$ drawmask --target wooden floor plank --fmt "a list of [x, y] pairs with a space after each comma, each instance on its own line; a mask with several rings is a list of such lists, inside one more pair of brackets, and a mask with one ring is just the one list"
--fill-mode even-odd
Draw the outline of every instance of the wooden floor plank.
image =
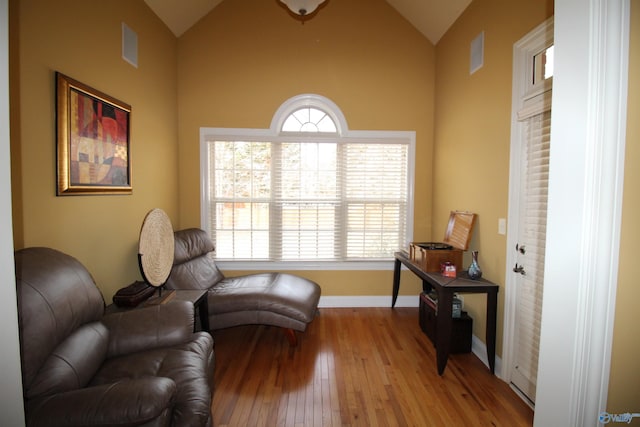
[[214, 332], [216, 354], [215, 389], [212, 407], [215, 426], [349, 427], [364, 426], [532, 426], [533, 412], [505, 383], [490, 373], [487, 367], [472, 354], [451, 355], [444, 376], [437, 376], [434, 347], [418, 326], [418, 308], [361, 308], [335, 309], [320, 309], [320, 314], [309, 326], [305, 333], [298, 334], [298, 347], [292, 348], [279, 328], [260, 326], [243, 326]]

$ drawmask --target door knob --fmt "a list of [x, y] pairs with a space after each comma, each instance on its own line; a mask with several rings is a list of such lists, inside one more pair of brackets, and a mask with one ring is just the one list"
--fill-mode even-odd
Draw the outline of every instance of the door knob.
[[521, 254], [525, 254], [526, 250], [525, 251], [525, 247], [524, 245], [520, 246], [517, 243], [516, 246], [516, 251], [520, 252]]
[[516, 273], [519, 273], [523, 275], [526, 275], [526, 273], [523, 266], [520, 265], [520, 267], [516, 262], [514, 269], [513, 267], [513, 271]]

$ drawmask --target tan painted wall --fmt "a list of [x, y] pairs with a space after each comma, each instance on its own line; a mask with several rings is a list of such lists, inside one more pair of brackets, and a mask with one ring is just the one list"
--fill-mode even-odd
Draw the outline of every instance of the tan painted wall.
[[[12, 59], [20, 63], [11, 65], [12, 183], [16, 247], [35, 246], [50, 246], [75, 256], [90, 270], [109, 304], [114, 291], [140, 278], [137, 262], [137, 244], [140, 227], [145, 214], [154, 207], [163, 208], [177, 223], [177, 40], [142, 1], [117, 0], [99, 3], [64, 0], [11, 0], [12, 25], [11, 38]], [[56, 197], [55, 84], [54, 71], [59, 71], [132, 106], [131, 145], [133, 194], [124, 196], [74, 196]], [[121, 25], [123, 21], [138, 34], [139, 68], [134, 68], [121, 58]]]
[[[479, 262], [485, 278], [501, 285], [499, 296], [497, 353], [501, 356], [504, 306], [504, 280], [506, 256], [506, 236], [498, 234], [498, 218], [507, 218], [508, 198], [513, 44], [553, 13], [553, 2], [532, 0], [514, 2], [498, 0], [474, 0], [436, 46], [436, 99], [435, 110], [433, 230], [445, 230], [450, 209], [467, 210], [479, 214], [470, 250], [479, 250]], [[464, 304], [474, 320], [474, 334], [478, 337], [485, 336], [485, 297], [477, 295], [464, 295]], [[469, 74], [470, 42], [484, 30], [484, 66], [473, 74]], [[465, 265], [471, 262], [467, 252]]]
[[[298, 93], [315, 92], [333, 99], [344, 111], [351, 129], [396, 129], [417, 131], [418, 172], [416, 182], [416, 240], [441, 238], [450, 209], [469, 209], [481, 215], [471, 247], [480, 251], [480, 261], [487, 278], [504, 283], [504, 237], [496, 234], [498, 217], [506, 217], [507, 201], [512, 44], [552, 13], [551, 2], [475, 0], [435, 49], [384, 2], [359, 0], [332, 2], [320, 11], [323, 17], [300, 25], [272, 2], [249, 0], [254, 13], [248, 15], [233, 2], [225, 2], [178, 42], [143, 3], [124, 0], [105, 2], [97, 12], [94, 3], [65, 0], [10, 0], [12, 191], [16, 248], [37, 245], [53, 246], [79, 258], [91, 270], [108, 302], [116, 289], [139, 277], [135, 248], [141, 221], [148, 210], [156, 206], [166, 210], [178, 228], [199, 225], [198, 170], [198, 130], [200, 126], [268, 127], [274, 112], [283, 101]], [[132, 105], [133, 196], [55, 197], [55, 124], [53, 72], [58, 70]], [[640, 297], [634, 262], [640, 228], [636, 219], [640, 201], [637, 191], [640, 125], [635, 119], [640, 113], [640, 7], [631, 1], [633, 13], [623, 225], [608, 411], [614, 413], [638, 410], [640, 345], [635, 326], [635, 303]], [[391, 272], [304, 272], [309, 277], [323, 284], [324, 295], [389, 294]], [[124, 21], [138, 33], [140, 67], [136, 70], [120, 58], [120, 23]], [[475, 74], [468, 76], [469, 42], [483, 29], [485, 33], [485, 67]], [[483, 337], [482, 302], [468, 296], [464, 302], [475, 314], [475, 334]], [[414, 294], [419, 285], [403, 276], [402, 294]], [[502, 291], [498, 327], [500, 352], [502, 323]], [[434, 78], [438, 92], [435, 101], [435, 143], [432, 138], [434, 122]], [[432, 191], [432, 148], [434, 165]]]
[[[435, 108], [433, 230], [445, 227], [449, 207], [470, 210], [479, 213], [479, 221], [471, 248], [480, 251], [480, 263], [487, 278], [503, 284], [505, 271], [505, 237], [497, 234], [497, 218], [507, 218], [508, 201], [512, 52], [514, 43], [553, 13], [551, 0], [544, 5], [532, 1], [515, 3], [496, 0], [475, 0], [436, 47], [436, 101]], [[640, 208], [640, 198], [637, 187], [640, 177], [636, 164], [640, 161], [640, 125], [636, 119], [640, 114], [640, 10], [637, 2], [631, 2], [632, 8], [627, 136], [621, 249], [608, 405], [607, 410], [611, 413], [637, 412], [640, 404], [640, 370], [637, 362], [640, 358], [640, 344], [635, 327], [637, 310], [636, 303], [640, 298], [635, 261], [640, 232], [637, 212]], [[480, 31], [485, 31], [485, 49], [484, 68], [469, 76], [469, 44]], [[484, 299], [477, 297], [465, 296], [465, 305], [474, 318], [474, 335], [484, 337]], [[504, 293], [502, 289], [499, 304], [498, 335], [498, 354], [502, 353], [502, 340]], [[451, 163], [455, 163], [456, 174], [449, 173]]]
[[[640, 222], [637, 217], [640, 207], [640, 192], [637, 187], [640, 182], [640, 171], [637, 165], [640, 163], [640, 106], [640, 3], [631, 0], [631, 22], [627, 125], [623, 210], [618, 284], [616, 302], [615, 329], [613, 339], [612, 357], [607, 410], [616, 414], [629, 412], [636, 413], [640, 412], [640, 341], [638, 337], [638, 312], [637, 303], [640, 299], [640, 287], [638, 283], [637, 249], [640, 238]], [[633, 422], [640, 424], [637, 418]]]
[[[283, 102], [297, 94], [316, 93], [329, 98], [340, 106], [351, 130], [416, 130], [417, 160], [415, 210], [415, 238], [430, 239], [432, 138], [433, 132], [434, 46], [383, 0], [330, 1], [318, 11], [318, 15], [303, 25], [294, 19], [275, 1], [248, 0], [241, 2], [224, 1], [179, 40], [180, 227], [200, 226], [199, 175], [199, 127], [269, 128], [273, 115]], [[392, 272], [338, 272], [314, 271], [300, 273], [321, 283], [323, 295], [390, 295]], [[402, 282], [401, 293], [417, 295], [418, 281], [408, 277]]]

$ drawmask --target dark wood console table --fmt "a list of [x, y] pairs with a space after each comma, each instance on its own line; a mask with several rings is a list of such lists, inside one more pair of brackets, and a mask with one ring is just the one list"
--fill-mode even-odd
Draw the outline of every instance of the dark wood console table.
[[494, 373], [495, 365], [496, 325], [497, 305], [497, 295], [499, 286], [484, 279], [474, 280], [469, 279], [466, 272], [459, 272], [457, 277], [446, 277], [437, 272], [425, 272], [416, 264], [409, 259], [407, 252], [395, 252], [393, 286], [392, 309], [395, 305], [399, 289], [401, 265], [404, 265], [423, 281], [423, 291], [428, 293], [433, 289], [437, 292], [438, 298], [437, 331], [436, 341], [437, 367], [439, 375], [443, 374], [447, 363], [451, 342], [453, 293], [487, 293], [486, 318], [486, 344], [488, 361], [491, 373]]

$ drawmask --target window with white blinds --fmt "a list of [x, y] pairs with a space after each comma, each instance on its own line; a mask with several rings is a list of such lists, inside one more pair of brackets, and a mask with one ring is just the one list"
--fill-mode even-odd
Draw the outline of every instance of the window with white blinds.
[[356, 141], [302, 141], [294, 142], [230, 140], [207, 140], [210, 169], [205, 184], [210, 195], [210, 216], [206, 224], [216, 244], [216, 257], [220, 259], [285, 261], [306, 260], [352, 261], [356, 260], [387, 259], [406, 243], [408, 196], [408, 163], [409, 143], [401, 141], [376, 142]]
[[262, 132], [258, 130], [208, 129], [201, 131], [201, 152], [205, 159], [202, 166], [203, 227], [214, 240], [216, 259], [222, 261], [263, 261], [289, 263], [356, 263], [360, 261], [387, 261], [393, 257], [393, 253], [408, 244], [411, 229], [412, 195], [410, 190], [413, 179], [412, 155], [414, 142], [407, 132], [340, 132], [330, 117], [317, 108], [296, 109], [278, 122], [283, 123], [278, 132]]

